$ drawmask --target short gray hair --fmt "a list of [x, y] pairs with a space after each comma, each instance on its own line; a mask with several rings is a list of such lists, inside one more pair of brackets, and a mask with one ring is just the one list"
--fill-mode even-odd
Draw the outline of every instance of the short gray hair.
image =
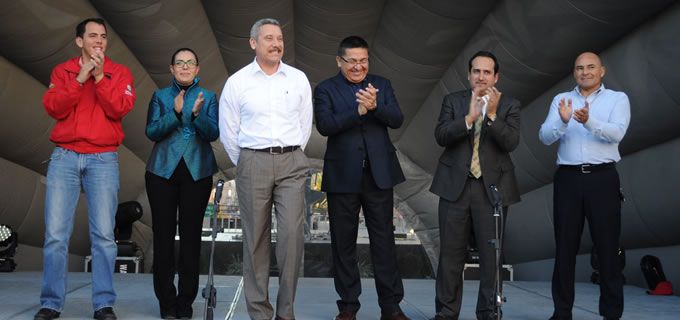
[[250, 38], [255, 39], [257, 39], [261, 27], [268, 24], [275, 25], [281, 27], [281, 26], [278, 20], [271, 18], [264, 18], [255, 22], [252, 27], [250, 33]]

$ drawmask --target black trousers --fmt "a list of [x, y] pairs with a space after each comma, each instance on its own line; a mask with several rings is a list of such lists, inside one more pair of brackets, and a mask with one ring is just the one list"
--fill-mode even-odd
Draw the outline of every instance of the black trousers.
[[[495, 223], [493, 213], [493, 208], [487, 196], [486, 189], [481, 179], [468, 178], [463, 191], [457, 200], [452, 202], [440, 197], [439, 206], [439, 217], [440, 251], [436, 282], [436, 291], [435, 306], [437, 314], [447, 319], [459, 319], [463, 294], [463, 282], [462, 275], [470, 241], [470, 237], [473, 230], [479, 252], [480, 276], [480, 283], [476, 308], [477, 319], [490, 319], [495, 305], [494, 293], [495, 281], [495, 248], [488, 242], [495, 238]], [[504, 213], [507, 217], [507, 207], [503, 207]]]
[[372, 176], [370, 169], [365, 167], [362, 180], [362, 191], [358, 193], [327, 193], [330, 224], [335, 288], [340, 297], [337, 304], [340, 311], [356, 311], [360, 308], [359, 297], [361, 293], [361, 284], [357, 256], [356, 244], [358, 231], [360, 207], [362, 209], [369, 235], [371, 260], [373, 265], [373, 270], [379, 305], [383, 314], [390, 314], [400, 310], [399, 304], [403, 298], [404, 293], [402, 281], [397, 265], [396, 250], [394, 239], [393, 208], [393, 189], [382, 190], [377, 187]]
[[554, 228], [556, 247], [556, 257], [552, 281], [552, 294], [554, 302], [554, 316], [559, 319], [570, 319], [575, 296], [574, 285], [576, 256], [578, 252], [585, 220], [587, 219], [594, 247], [599, 258], [600, 274], [600, 294], [599, 311], [602, 316], [616, 318], [620, 318], [623, 311], [623, 282], [622, 267], [619, 261], [618, 254], [621, 220], [620, 183], [618, 173], [614, 165], [604, 169], [586, 173], [570, 168], [560, 167], [555, 174], [554, 185]]
[[[154, 290], [160, 306], [160, 312], [162, 316], [170, 315], [179, 317], [192, 315], [191, 305], [195, 300], [198, 290], [202, 221], [212, 187], [212, 177], [206, 177], [195, 182], [182, 159], [170, 179], [165, 179], [147, 171], [145, 176], [147, 193], [152, 213], [153, 247], [153, 276]], [[179, 255], [175, 266], [175, 237], [178, 224], [180, 240]], [[174, 284], [175, 272], [179, 275], [177, 289]]]

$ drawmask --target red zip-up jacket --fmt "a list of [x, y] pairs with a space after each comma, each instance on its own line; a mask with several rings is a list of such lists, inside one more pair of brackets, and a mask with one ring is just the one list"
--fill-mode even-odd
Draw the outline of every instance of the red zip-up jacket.
[[115, 63], [106, 56], [103, 69], [104, 77], [97, 84], [92, 76], [82, 86], [76, 79], [80, 70], [80, 57], [76, 57], [56, 66], [52, 71], [49, 88], [43, 98], [43, 104], [47, 114], [58, 121], [51, 133], [50, 140], [59, 146], [80, 153], [95, 153], [116, 151], [124, 139], [121, 120], [133, 107], [135, 100], [135, 94], [133, 86], [133, 78], [130, 72], [125, 66]]

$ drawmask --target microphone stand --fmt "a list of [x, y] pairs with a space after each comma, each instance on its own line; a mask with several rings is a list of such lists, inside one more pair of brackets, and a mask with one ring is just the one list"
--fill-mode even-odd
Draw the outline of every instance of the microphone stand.
[[492, 200], [493, 211], [495, 230], [495, 238], [488, 242], [493, 245], [495, 252], [495, 268], [494, 291], [494, 305], [493, 318], [500, 320], [502, 315], [501, 305], [507, 301], [502, 292], [502, 279], [501, 277], [502, 263], [501, 259], [504, 218], [502, 200], [500, 193], [496, 185], [490, 185], [489, 189]]
[[212, 235], [208, 278], [206, 285], [202, 291], [202, 296], [205, 300], [203, 320], [213, 320], [214, 310], [216, 303], [216, 290], [214, 286], [213, 271], [213, 266], [215, 243], [217, 231], [216, 227], [217, 223], [217, 216], [219, 212], [219, 204], [224, 184], [224, 180], [220, 179], [217, 183], [214, 201], [214, 207], [213, 214], [211, 221], [212, 230], [211, 237]]

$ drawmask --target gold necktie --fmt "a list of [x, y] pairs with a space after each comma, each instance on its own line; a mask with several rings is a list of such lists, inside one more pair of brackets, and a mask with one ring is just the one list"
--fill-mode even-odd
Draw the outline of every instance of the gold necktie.
[[473, 149], [470, 168], [470, 173], [476, 178], [481, 177], [482, 173], [479, 158], [479, 147], [481, 131], [482, 124], [482, 120], [483, 116], [482, 117], [481, 113], [474, 124], [474, 136]]

